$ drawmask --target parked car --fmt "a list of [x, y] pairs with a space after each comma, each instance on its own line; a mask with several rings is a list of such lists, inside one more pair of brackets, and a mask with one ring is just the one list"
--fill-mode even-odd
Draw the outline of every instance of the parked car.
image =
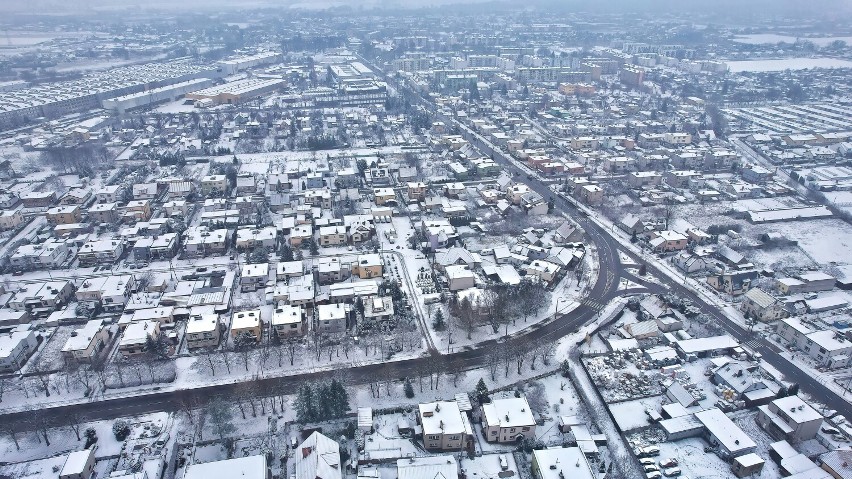
[[672, 467], [674, 468], [669, 468], [664, 470], [663, 473], [666, 477], [672, 477], [679, 476], [681, 473], [681, 469], [677, 467]]
[[648, 465], [654, 465], [655, 463], [655, 461], [653, 459], [649, 458], [642, 458], [641, 457], [640, 462], [643, 466]]
[[666, 459], [662, 459], [659, 463], [660, 467], [667, 468], [669, 468], [674, 467], [678, 465], [678, 463], [677, 459], [673, 458], [667, 458]]
[[654, 446], [650, 446], [643, 448], [644, 453], [645, 452], [646, 456], [657, 456], [660, 454], [660, 450], [658, 447]]
[[650, 472], [646, 473], [646, 479], [660, 479], [662, 476], [660, 472], [658, 471], [652, 471], [654, 472]]
[[658, 466], [657, 466], [653, 464], [649, 465], [644, 465], [644, 470], [646, 473], [655, 471], [659, 471], [659, 470]]

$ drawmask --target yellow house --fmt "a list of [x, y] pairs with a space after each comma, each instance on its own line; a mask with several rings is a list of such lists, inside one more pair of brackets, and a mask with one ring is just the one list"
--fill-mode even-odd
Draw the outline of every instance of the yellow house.
[[379, 254], [363, 254], [358, 256], [357, 261], [353, 266], [352, 272], [360, 278], [363, 279], [381, 277], [383, 273], [383, 260]]
[[48, 222], [52, 224], [66, 224], [79, 223], [81, 219], [81, 209], [79, 205], [69, 205], [65, 206], [60, 206], [51, 208], [47, 211], [45, 216]]
[[260, 342], [262, 336], [261, 315], [261, 310], [247, 310], [233, 313], [231, 327], [231, 337], [236, 338], [243, 335], [249, 336], [256, 341]]

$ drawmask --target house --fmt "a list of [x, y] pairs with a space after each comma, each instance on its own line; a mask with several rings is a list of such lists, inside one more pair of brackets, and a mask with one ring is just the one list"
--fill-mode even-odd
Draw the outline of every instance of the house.
[[719, 456], [725, 458], [732, 458], [754, 452], [757, 446], [755, 442], [744, 432], [723, 412], [717, 408], [712, 408], [695, 413], [695, 418], [703, 425], [705, 438], [711, 446], [717, 448]]
[[532, 455], [531, 472], [534, 479], [598, 479], [598, 475], [592, 468], [584, 451], [577, 447], [562, 448], [558, 447], [534, 450]]
[[363, 315], [365, 320], [382, 321], [389, 321], [394, 315], [394, 308], [392, 298], [388, 296], [376, 296], [367, 298], [363, 301], [364, 307]]
[[367, 279], [381, 277], [383, 274], [383, 261], [380, 254], [373, 253], [358, 255], [356, 262], [353, 266], [352, 273], [363, 279]]
[[186, 324], [185, 335], [188, 349], [194, 349], [206, 347], [212, 348], [218, 346], [221, 335], [221, 326], [218, 314], [212, 313], [207, 314], [194, 315], [190, 317]]
[[231, 324], [231, 337], [235, 339], [244, 337], [249, 338], [259, 343], [261, 341], [262, 333], [261, 310], [246, 310], [246, 311], [233, 312]]
[[765, 461], [758, 455], [754, 453], [750, 453], [734, 458], [731, 468], [733, 473], [739, 478], [754, 476], [758, 474], [762, 471]]
[[454, 456], [450, 455], [443, 455], [439, 456], [412, 457], [397, 460], [397, 479], [458, 479], [459, 475], [459, 470], [457, 462]]
[[135, 278], [131, 275], [111, 275], [86, 279], [77, 290], [75, 294], [76, 298], [80, 301], [101, 305], [107, 311], [122, 311], [136, 284]]
[[[451, 248], [437, 252], [435, 256], [435, 263], [439, 270], [451, 265], [467, 265], [471, 270], [481, 266], [482, 260], [479, 254], [470, 252], [466, 249], [462, 247], [451, 247]], [[508, 247], [502, 245], [506, 250], [508, 253]]]
[[[266, 459], [266, 455], [257, 455], [223, 460], [189, 465], [184, 474], [184, 479], [232, 479], [236, 478], [245, 479], [269, 479], [269, 474]], [[330, 478], [333, 479], [340, 479], [340, 476]], [[300, 478], [309, 476], [297, 476]], [[320, 475], [315, 477], [319, 479]]]
[[820, 457], [821, 468], [825, 471], [830, 474], [832, 478], [841, 479], [847, 479], [852, 478], [852, 450], [844, 449], [838, 449], [822, 454]]
[[467, 414], [461, 411], [456, 401], [438, 401], [434, 402], [419, 404], [417, 419], [422, 428], [422, 437], [425, 448], [429, 450], [459, 451], [473, 447], [473, 430]]
[[682, 251], [671, 257], [671, 262], [682, 271], [689, 273], [701, 272], [710, 269], [714, 264], [708, 255], [695, 252]]
[[313, 238], [313, 230], [311, 224], [299, 224], [294, 227], [291, 232], [289, 242], [292, 247], [300, 247], [302, 243], [307, 241]]
[[746, 317], [754, 318], [762, 322], [771, 322], [788, 316], [789, 314], [783, 303], [759, 288], [752, 288], [744, 294], [740, 307]]
[[328, 246], [345, 245], [347, 242], [346, 228], [342, 225], [337, 225], [333, 226], [324, 226], [319, 228], [319, 244], [324, 247]]
[[337, 303], [335, 304], [325, 304], [317, 306], [317, 331], [324, 333], [339, 333], [343, 332], [348, 328], [347, 319], [349, 312], [349, 305]]
[[712, 383], [720, 385], [734, 392], [736, 396], [728, 399], [740, 399], [749, 392], [768, 388], [759, 375], [755, 373], [756, 369], [753, 365], [737, 361], [729, 361], [729, 362], [713, 370]]
[[138, 221], [146, 221], [151, 218], [152, 214], [151, 204], [151, 200], [143, 199], [145, 200], [133, 200], [127, 203], [124, 208], [123, 218], [127, 220]]
[[574, 189], [574, 197], [580, 201], [590, 205], [596, 205], [602, 203], [604, 191], [599, 185], [591, 184], [586, 184]]
[[557, 243], [561, 243], [578, 242], [582, 240], [583, 232], [578, 226], [568, 221], [564, 221], [557, 229], [554, 233], [554, 241]]
[[159, 306], [154, 308], [140, 308], [132, 312], [130, 319], [132, 322], [145, 321], [154, 321], [158, 323], [162, 326], [173, 324], [175, 320], [175, 306]]
[[304, 204], [325, 209], [332, 209], [332, 194], [330, 190], [326, 189], [320, 190], [309, 190], [304, 193]]
[[314, 267], [317, 272], [317, 279], [320, 284], [327, 284], [339, 282], [350, 277], [352, 272], [350, 265], [341, 261], [340, 257], [321, 257], [316, 260]]
[[35, 317], [45, 316], [69, 303], [74, 295], [74, 285], [69, 281], [49, 281], [43, 282], [21, 284], [17, 290], [12, 290], [14, 294], [7, 304], [9, 308], [18, 311], [26, 311]]
[[433, 251], [450, 245], [457, 237], [456, 229], [445, 219], [438, 219], [428, 220], [424, 219], [421, 223], [421, 230], [425, 237], [425, 242], [429, 249]]
[[626, 215], [618, 224], [619, 227], [630, 235], [643, 233], [645, 230], [645, 226], [639, 217], [632, 215]]
[[21, 245], [9, 258], [10, 265], [19, 270], [54, 269], [61, 267], [69, 255], [69, 249], [67, 244], [63, 241], [51, 241], [49, 240], [43, 243], [27, 244]]
[[93, 223], [117, 223], [120, 217], [118, 203], [99, 203], [91, 206], [88, 210], [89, 221]]
[[22, 208], [17, 208], [15, 209], [3, 209], [0, 213], [0, 231], [4, 231], [16, 228], [22, 224], [25, 219], [22, 213]]
[[10, 332], [0, 334], [0, 373], [11, 373], [16, 371], [22, 367], [38, 347], [38, 343], [35, 334], [33, 330], [18, 329]]
[[89, 479], [93, 476], [95, 461], [95, 447], [69, 453], [59, 474], [59, 479]]
[[660, 173], [648, 171], [643, 171], [639, 172], [629, 172], [626, 177], [628, 185], [632, 188], [639, 188], [653, 186], [659, 186], [662, 182], [662, 176]]
[[409, 199], [419, 201], [425, 199], [428, 188], [427, 184], [422, 182], [409, 182], [406, 184], [407, 190], [407, 195]]
[[852, 353], [852, 342], [845, 339], [843, 335], [829, 329], [815, 330], [804, 324], [799, 318], [789, 317], [780, 319], [776, 324], [776, 332], [787, 342], [794, 345], [800, 350], [816, 360], [820, 366], [831, 368], [842, 367], [847, 364]]
[[201, 181], [201, 194], [204, 196], [220, 196], [226, 193], [228, 189], [228, 180], [226, 175], [209, 175], [203, 177]]
[[124, 191], [124, 187], [121, 185], [107, 185], [98, 190], [95, 194], [97, 203], [116, 203], [122, 199]]
[[736, 296], [744, 293], [750, 289], [751, 283], [757, 279], [759, 275], [758, 271], [749, 269], [751, 270], [733, 271], [729, 271], [719, 274], [715, 274], [708, 276], [706, 280], [709, 285], [718, 291], [722, 291], [730, 295]]
[[547, 214], [549, 210], [549, 204], [542, 196], [535, 192], [529, 192], [521, 196], [520, 206], [526, 214], [533, 216]]
[[669, 230], [665, 230], [657, 232], [652, 232], [649, 244], [654, 251], [661, 252], [679, 251], [685, 249], [688, 244], [688, 238], [684, 235], [675, 231]]
[[238, 249], [244, 251], [256, 248], [265, 248], [268, 250], [274, 250], [277, 244], [277, 236], [278, 232], [275, 227], [270, 226], [261, 228], [241, 228], [236, 231], [236, 240], [235, 244]]
[[397, 202], [394, 190], [388, 187], [383, 187], [381, 188], [374, 188], [373, 191], [374, 201], [377, 206], [396, 206]]
[[472, 288], [475, 283], [475, 275], [473, 271], [471, 271], [467, 265], [450, 265], [445, 267], [445, 273], [447, 277], [449, 290], [452, 291], [457, 291]]
[[65, 205], [51, 208], [46, 211], [45, 216], [46, 220], [52, 225], [67, 224], [80, 223], [82, 216], [82, 208], [78, 205]]
[[535, 438], [536, 423], [526, 398], [522, 396], [517, 398], [511, 398], [495, 399], [490, 403], [482, 405], [483, 418], [482, 423], [483, 433], [486, 440], [490, 442], [518, 442], [526, 438]]
[[185, 200], [172, 200], [163, 204], [163, 210], [167, 217], [185, 217], [189, 211], [188, 204]]
[[143, 184], [134, 184], [132, 188], [132, 195], [133, 199], [138, 200], [152, 200], [156, 198], [158, 194], [158, 183], [145, 183]]
[[550, 284], [555, 280], [561, 269], [559, 265], [545, 260], [535, 260], [524, 266], [527, 276], [537, 278], [545, 284]]
[[212, 254], [224, 254], [227, 250], [230, 236], [228, 230], [224, 229], [211, 229], [205, 226], [197, 226], [186, 229], [184, 233], [185, 240], [184, 247], [187, 256], [193, 257], [206, 256]]
[[118, 350], [125, 358], [145, 353], [147, 350], [147, 343], [149, 339], [154, 340], [158, 339], [160, 332], [160, 323], [155, 321], [140, 321], [136, 322], [131, 322], [124, 330], [121, 338], [119, 342]]
[[296, 260], [298, 261], [279, 262], [276, 267], [276, 279], [279, 281], [287, 281], [289, 278], [300, 277], [304, 275], [304, 268], [302, 260]]
[[300, 306], [288, 305], [279, 305], [273, 312], [271, 327], [280, 339], [295, 336], [302, 336], [306, 334], [308, 325], [306, 312], [304, 308]]
[[776, 399], [769, 403], [758, 407], [757, 423], [776, 440], [786, 440], [790, 442], [800, 442], [815, 438], [823, 422], [823, 416], [795, 394], [787, 397]]
[[[293, 475], [296, 479], [342, 479], [345, 465], [341, 463], [340, 448], [338, 443], [320, 433], [315, 431], [297, 447], [293, 453], [292, 467]], [[243, 476], [234, 475], [227, 478], [230, 479]], [[211, 479], [209, 478], [197, 478], [201, 479]]]
[[103, 239], [99, 240], [90, 240], [83, 244], [78, 251], [77, 256], [78, 261], [81, 267], [93, 266], [100, 264], [113, 264], [119, 259], [124, 251], [124, 241], [119, 239]]
[[106, 328], [103, 320], [94, 319], [87, 322], [83, 327], [76, 330], [66, 341], [61, 351], [62, 355], [65, 360], [66, 364], [85, 363], [91, 362], [106, 346], [110, 336], [109, 330]]

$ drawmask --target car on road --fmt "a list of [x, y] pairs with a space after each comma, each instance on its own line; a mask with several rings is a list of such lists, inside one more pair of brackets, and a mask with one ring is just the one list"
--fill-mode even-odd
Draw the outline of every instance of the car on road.
[[664, 470], [663, 473], [666, 477], [672, 477], [679, 476], [682, 472], [680, 468], [676, 467], [672, 467], [674, 468], [669, 468]]

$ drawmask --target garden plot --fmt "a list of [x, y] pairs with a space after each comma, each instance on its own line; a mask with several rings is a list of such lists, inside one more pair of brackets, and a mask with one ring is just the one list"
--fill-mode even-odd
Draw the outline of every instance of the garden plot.
[[603, 356], [582, 358], [592, 380], [600, 391], [604, 399], [608, 403], [630, 400], [659, 395], [663, 392], [657, 380], [646, 372], [640, 370], [634, 363], [640, 359], [640, 353], [629, 351], [616, 351]]

